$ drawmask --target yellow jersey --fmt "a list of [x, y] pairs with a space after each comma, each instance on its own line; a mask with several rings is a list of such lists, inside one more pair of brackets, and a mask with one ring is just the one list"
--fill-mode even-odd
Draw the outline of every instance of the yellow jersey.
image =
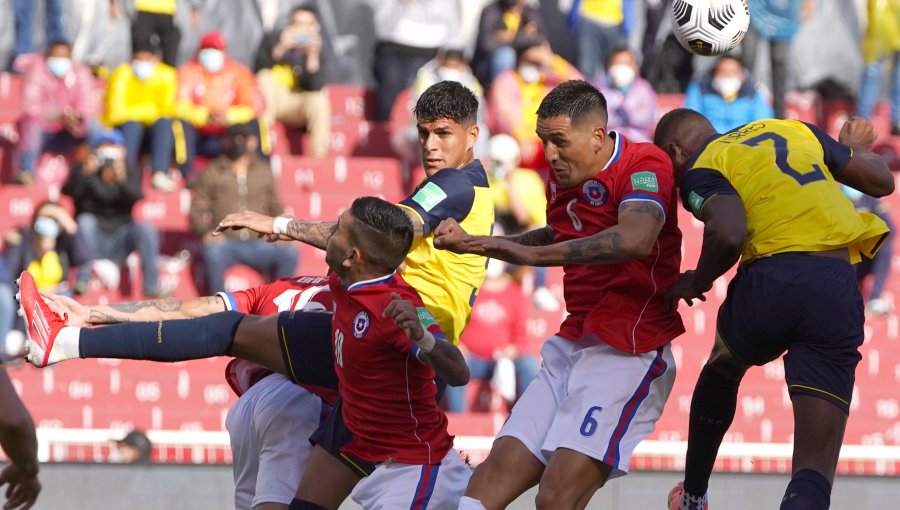
[[435, 248], [433, 231], [443, 219], [453, 218], [471, 235], [490, 235], [494, 220], [493, 200], [484, 167], [476, 160], [460, 169], [444, 168], [423, 181], [409, 197], [401, 201], [399, 205], [412, 211], [423, 221], [427, 234], [414, 242], [401, 271], [403, 278], [419, 292], [428, 310], [440, 326], [447, 339], [456, 345], [463, 330], [469, 319], [473, 302], [484, 279], [487, 259], [481, 256], [469, 254], [462, 255]]
[[682, 181], [681, 194], [683, 203], [698, 219], [704, 204], [717, 195], [738, 194], [746, 210], [748, 234], [742, 254], [741, 265], [764, 256], [787, 252], [815, 252], [848, 247], [852, 263], [858, 262], [861, 254], [872, 258], [889, 233], [887, 225], [875, 215], [856, 211], [853, 204], [841, 191], [833, 177], [844, 169], [853, 155], [850, 148], [837, 142], [817, 127], [799, 121], [767, 119], [753, 122], [712, 138], [690, 162]]

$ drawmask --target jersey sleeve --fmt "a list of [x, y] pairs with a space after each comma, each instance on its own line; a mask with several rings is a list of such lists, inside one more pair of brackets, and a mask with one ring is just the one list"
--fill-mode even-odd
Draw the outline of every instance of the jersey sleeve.
[[808, 123], [804, 123], [818, 140], [824, 151], [824, 160], [828, 168], [832, 175], [838, 175], [847, 165], [852, 155], [852, 149], [845, 145], [837, 141], [818, 127]]
[[258, 302], [260, 287], [233, 292], [222, 291], [215, 294], [223, 299], [227, 310], [231, 311], [235, 311], [243, 313], [252, 313], [254, 304]]
[[631, 171], [622, 175], [616, 184], [614, 200], [618, 199], [618, 206], [630, 201], [641, 201], [655, 203], [660, 207], [665, 217], [670, 209], [674, 185], [674, 174], [670, 164], [654, 158], [643, 158], [630, 165]]
[[738, 193], [728, 180], [718, 171], [705, 168], [694, 168], [687, 171], [682, 179], [680, 191], [684, 207], [699, 219], [702, 208], [708, 200], [718, 195], [737, 195]]
[[474, 187], [467, 172], [460, 171], [453, 169], [444, 169], [435, 174], [420, 185], [413, 194], [401, 201], [400, 205], [414, 211], [422, 220], [426, 227], [427, 232], [433, 231], [441, 221], [447, 218], [453, 218], [461, 223], [469, 213], [474, 202], [475, 194]]

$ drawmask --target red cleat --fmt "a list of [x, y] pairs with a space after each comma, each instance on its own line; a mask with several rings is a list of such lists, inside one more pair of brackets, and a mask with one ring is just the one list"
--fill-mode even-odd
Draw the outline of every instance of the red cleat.
[[19, 292], [16, 296], [20, 304], [19, 315], [25, 318], [28, 339], [26, 343], [27, 352], [26, 360], [38, 367], [44, 367], [68, 359], [55, 344], [56, 337], [61, 329], [66, 326], [66, 318], [62, 318], [47, 305], [39, 293], [32, 275], [25, 270], [17, 281]]

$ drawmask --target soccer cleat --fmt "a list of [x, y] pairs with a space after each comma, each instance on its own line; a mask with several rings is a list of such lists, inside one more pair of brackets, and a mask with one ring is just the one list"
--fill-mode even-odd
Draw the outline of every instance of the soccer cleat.
[[62, 318], [47, 305], [40, 295], [33, 278], [26, 270], [17, 281], [19, 289], [16, 297], [20, 304], [18, 313], [25, 320], [28, 339], [25, 344], [28, 352], [25, 359], [37, 367], [44, 367], [68, 359], [54, 342], [60, 330], [66, 326], [67, 317]]
[[[681, 510], [682, 508], [681, 503], [684, 492], [684, 482], [682, 481], [677, 484], [670, 492], [668, 496], [668, 510]], [[699, 503], [697, 510], [708, 510], [708, 502], [704, 499], [700, 505]]]

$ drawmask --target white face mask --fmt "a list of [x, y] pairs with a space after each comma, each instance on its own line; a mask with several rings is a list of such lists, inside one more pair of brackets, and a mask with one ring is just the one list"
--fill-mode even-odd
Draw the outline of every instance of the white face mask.
[[436, 75], [442, 80], [447, 81], [461, 82], [465, 79], [466, 75], [464, 72], [456, 69], [446, 68], [438, 68]]
[[740, 78], [732, 77], [725, 77], [721, 78], [714, 78], [712, 82], [713, 88], [719, 92], [723, 96], [727, 98], [737, 95], [742, 85], [742, 81]]
[[617, 64], [611, 66], [608, 71], [609, 80], [612, 85], [617, 88], [624, 89], [628, 87], [634, 80], [636, 76], [636, 73], [633, 67], [623, 64]]
[[530, 84], [537, 83], [541, 78], [541, 73], [540, 69], [536, 66], [531, 64], [522, 64], [518, 66], [518, 72], [523, 81]]
[[212, 48], [207, 48], [202, 50], [198, 54], [198, 60], [202, 67], [207, 71], [213, 73], [220, 71], [224, 67], [225, 55], [223, 51]]
[[48, 70], [57, 78], [61, 78], [68, 74], [72, 67], [72, 63], [71, 59], [63, 57], [47, 57], [46, 63]]
[[148, 79], [153, 75], [156, 66], [156, 62], [150, 61], [141, 60], [137, 60], [132, 62], [132, 69], [135, 75], [139, 80], [144, 81]]

